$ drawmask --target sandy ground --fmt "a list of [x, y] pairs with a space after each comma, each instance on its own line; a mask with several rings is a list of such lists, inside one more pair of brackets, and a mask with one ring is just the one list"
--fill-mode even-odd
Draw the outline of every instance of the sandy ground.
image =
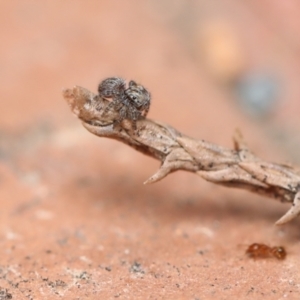
[[[288, 209], [287, 205], [242, 191], [227, 189], [210, 184], [193, 174], [177, 172], [158, 183], [146, 186], [141, 184], [156, 171], [159, 163], [115, 141], [97, 138], [88, 133], [72, 115], [61, 94], [63, 88], [80, 85], [95, 91], [99, 82], [106, 77], [117, 75], [140, 82], [152, 92], [152, 102], [149, 117], [166, 122], [191, 136], [208, 140], [232, 148], [232, 133], [239, 127], [256, 155], [271, 160], [300, 163], [299, 111], [300, 107], [299, 64], [300, 36], [299, 5], [297, 1], [239, 1], [235, 0], [213, 1], [123, 1], [4, 1], [0, 3], [1, 26], [0, 69], [1, 82], [0, 125], [0, 299], [283, 299], [299, 299], [300, 288], [299, 255], [299, 219], [282, 227], [275, 227], [274, 222]], [[236, 87], [250, 74], [266, 75], [276, 85], [274, 101], [267, 112], [260, 116], [252, 116], [240, 103]], [[245, 255], [246, 247], [255, 242], [284, 246], [288, 253], [286, 260], [267, 259], [253, 260]]]

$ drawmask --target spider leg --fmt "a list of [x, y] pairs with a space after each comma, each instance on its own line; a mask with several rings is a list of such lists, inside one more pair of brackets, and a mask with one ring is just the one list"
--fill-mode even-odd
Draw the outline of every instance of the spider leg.
[[136, 128], [136, 123], [139, 118], [140, 118], [141, 114], [139, 110], [138, 110], [134, 107], [133, 106], [129, 112], [129, 117], [132, 122], [132, 127], [135, 131], [137, 127]]
[[106, 107], [103, 112], [103, 114], [107, 114], [108, 112], [109, 111], [117, 104], [113, 101], [109, 103]]
[[[119, 110], [119, 115], [118, 119], [115, 120], [115, 124], [117, 124], [121, 123], [124, 119], [128, 119], [131, 123], [134, 130], [136, 129], [136, 122], [140, 115], [140, 113], [135, 107], [126, 105], [126, 106], [121, 106], [121, 108]], [[123, 103], [121, 103], [121, 105], [125, 104]]]
[[149, 111], [150, 106], [150, 102], [144, 109], [142, 113], [142, 116], [145, 117], [146, 117]]
[[122, 101], [120, 99], [116, 98], [114, 98], [113, 101], [108, 104], [104, 110], [104, 112], [102, 113], [106, 114], [109, 110], [113, 109], [117, 111], [119, 111], [121, 109], [122, 105]]
[[127, 108], [123, 106], [119, 111], [119, 118], [114, 122], [118, 123], [122, 122], [125, 118], [126, 120], [127, 114]]

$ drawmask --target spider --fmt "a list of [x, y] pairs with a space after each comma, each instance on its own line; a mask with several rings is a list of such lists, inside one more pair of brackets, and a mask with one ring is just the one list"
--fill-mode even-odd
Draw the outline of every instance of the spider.
[[107, 106], [104, 111], [105, 114], [112, 108], [119, 112], [119, 118], [114, 122], [121, 123], [125, 119], [131, 120], [133, 129], [136, 129], [136, 121], [141, 118], [145, 118], [149, 110], [151, 97], [149, 92], [141, 85], [132, 80], [128, 83], [128, 88], [126, 88], [126, 83], [124, 79], [117, 77], [112, 77], [104, 80], [99, 84], [98, 88], [99, 96], [103, 98], [111, 98], [112, 100]]

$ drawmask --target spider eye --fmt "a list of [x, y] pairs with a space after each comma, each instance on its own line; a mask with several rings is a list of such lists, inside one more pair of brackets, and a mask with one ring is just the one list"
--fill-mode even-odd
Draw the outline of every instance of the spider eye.
[[133, 100], [136, 100], [137, 98], [137, 97], [133, 95], [134, 96], [131, 96], [132, 101]]

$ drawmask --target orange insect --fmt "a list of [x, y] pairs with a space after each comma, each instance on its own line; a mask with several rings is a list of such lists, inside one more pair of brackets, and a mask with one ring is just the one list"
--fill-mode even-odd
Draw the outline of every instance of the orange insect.
[[265, 258], [274, 257], [280, 260], [283, 260], [286, 256], [287, 254], [284, 247], [280, 246], [271, 247], [264, 244], [254, 243], [250, 245], [246, 251], [246, 254], [250, 257], [255, 259], [256, 258]]

